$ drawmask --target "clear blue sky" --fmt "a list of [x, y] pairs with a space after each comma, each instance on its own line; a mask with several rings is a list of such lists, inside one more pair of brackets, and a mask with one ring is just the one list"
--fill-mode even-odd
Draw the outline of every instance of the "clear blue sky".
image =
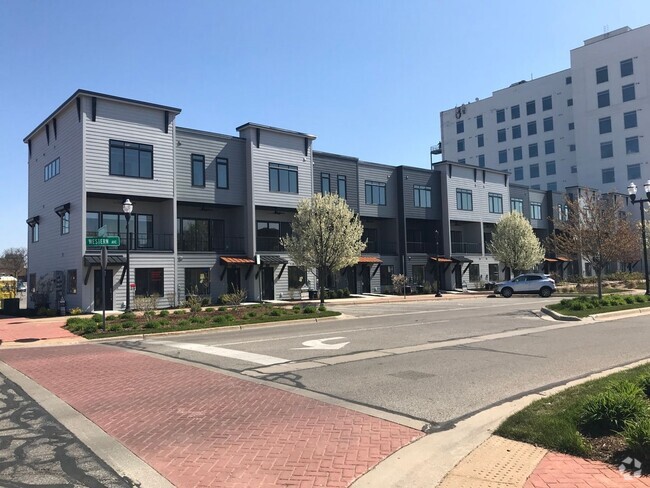
[[650, 1], [579, 0], [513, 1], [495, 0], [298, 0], [176, 1], [0, 0], [0, 119], [2, 211], [0, 218], [0, 250], [27, 244], [27, 149], [22, 139], [78, 87], [182, 108], [177, 125], [234, 135], [237, 125], [250, 121], [316, 134], [315, 149], [355, 156], [368, 161], [428, 167], [429, 146], [440, 141], [439, 111], [485, 96], [516, 81], [538, 77], [569, 67], [569, 52], [588, 38], [625, 25], [635, 28], [650, 22]]

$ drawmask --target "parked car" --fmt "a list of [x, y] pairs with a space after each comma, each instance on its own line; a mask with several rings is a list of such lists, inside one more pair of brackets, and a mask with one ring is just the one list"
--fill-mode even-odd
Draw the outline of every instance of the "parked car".
[[552, 293], [556, 291], [555, 281], [548, 275], [540, 273], [526, 273], [518, 276], [511, 280], [497, 283], [495, 289], [495, 293], [507, 298], [511, 297], [513, 294], [536, 293], [543, 297], [550, 297]]

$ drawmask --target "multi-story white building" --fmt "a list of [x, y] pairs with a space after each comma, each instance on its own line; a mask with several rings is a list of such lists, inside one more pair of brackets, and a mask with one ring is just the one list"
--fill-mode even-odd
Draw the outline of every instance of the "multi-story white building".
[[625, 27], [584, 41], [584, 45], [570, 52], [570, 68], [530, 81], [523, 80], [495, 92], [491, 97], [466, 104], [441, 112], [442, 158], [510, 172], [514, 183], [524, 184], [536, 189], [564, 191], [568, 187], [577, 186], [624, 193], [631, 180], [638, 185], [650, 177], [648, 152], [644, 135], [650, 134], [650, 95], [647, 90], [650, 77], [650, 25], [634, 29]]

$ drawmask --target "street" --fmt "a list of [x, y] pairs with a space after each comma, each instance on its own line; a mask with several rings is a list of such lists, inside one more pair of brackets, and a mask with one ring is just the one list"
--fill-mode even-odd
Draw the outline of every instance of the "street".
[[240, 330], [177, 335], [138, 340], [114, 341], [114, 345], [151, 352], [216, 367], [326, 395], [330, 397], [420, 420], [436, 429], [447, 428], [469, 415], [513, 398], [598, 371], [648, 357], [647, 318], [641, 317], [609, 322], [555, 322], [539, 316], [538, 312], [542, 305], [555, 302], [555, 298], [521, 297], [508, 299], [477, 297], [469, 300], [459, 300], [359, 305], [338, 305], [331, 307], [345, 314], [343, 318], [316, 323], [269, 326]]

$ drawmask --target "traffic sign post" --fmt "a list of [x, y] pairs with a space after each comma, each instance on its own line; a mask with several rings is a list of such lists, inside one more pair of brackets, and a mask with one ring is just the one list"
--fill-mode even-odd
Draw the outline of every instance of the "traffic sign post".
[[107, 236], [105, 237], [86, 237], [86, 245], [96, 247], [102, 246], [115, 247], [119, 247], [121, 243], [120, 236]]

